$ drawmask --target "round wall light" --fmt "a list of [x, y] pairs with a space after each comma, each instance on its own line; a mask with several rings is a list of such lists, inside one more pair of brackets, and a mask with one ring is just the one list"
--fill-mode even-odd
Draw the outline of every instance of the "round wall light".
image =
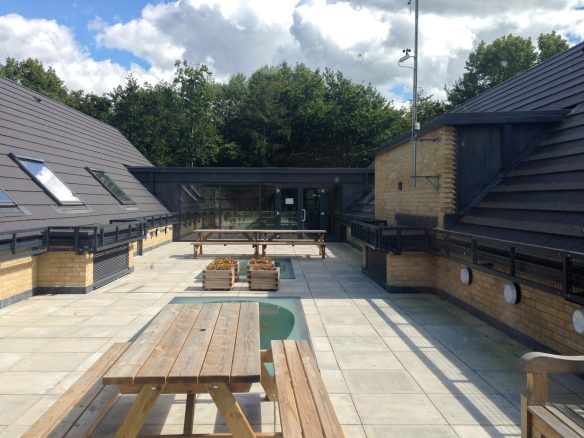
[[156, 229], [156, 236], [159, 236], [160, 234], [160, 229]]
[[516, 304], [519, 302], [520, 298], [520, 291], [518, 285], [514, 283], [510, 283], [505, 285], [504, 290], [504, 297], [505, 301], [509, 304]]
[[574, 311], [572, 320], [574, 328], [578, 334], [584, 335], [584, 307], [581, 308]]
[[472, 271], [469, 267], [465, 267], [460, 270], [460, 280], [462, 284], [468, 285], [472, 283]]

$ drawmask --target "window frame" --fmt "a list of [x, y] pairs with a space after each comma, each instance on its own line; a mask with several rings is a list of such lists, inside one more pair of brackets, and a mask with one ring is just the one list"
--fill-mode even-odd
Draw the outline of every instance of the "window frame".
[[0, 208], [13, 207], [18, 207], [15, 201], [7, 194], [5, 190], [0, 187], [0, 195], [4, 195], [7, 199], [4, 200], [0, 199]]
[[[137, 204], [118, 184], [115, 180], [113, 180], [105, 170], [89, 167], [84, 168], [99, 182], [101, 186], [109, 192], [122, 206], [132, 206]], [[101, 181], [98, 177], [95, 172], [99, 172], [106, 176], [113, 184], [117, 186], [120, 191], [130, 200], [128, 201], [124, 201], [118, 197], [119, 196], [115, 193]]]
[[[60, 206], [84, 206], [86, 205], [82, 199], [72, 190], [69, 187], [46, 163], [45, 160], [39, 158], [26, 156], [17, 155], [10, 153], [9, 155], [28, 176], [52, 199]], [[23, 162], [23, 160], [42, 164], [74, 195], [79, 201], [62, 201], [42, 182], [29, 170]]]

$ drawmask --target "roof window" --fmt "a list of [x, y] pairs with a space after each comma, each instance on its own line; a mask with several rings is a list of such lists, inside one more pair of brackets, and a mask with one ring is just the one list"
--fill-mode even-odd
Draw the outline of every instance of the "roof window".
[[53, 199], [61, 206], [76, 205], [84, 205], [80, 198], [65, 185], [46, 165], [44, 161], [36, 158], [20, 157], [13, 154], [10, 155], [31, 178]]
[[120, 204], [125, 205], [134, 205], [135, 203], [112, 179], [108, 174], [103, 171], [90, 168], [86, 168], [101, 184], [108, 191], [117, 199]]

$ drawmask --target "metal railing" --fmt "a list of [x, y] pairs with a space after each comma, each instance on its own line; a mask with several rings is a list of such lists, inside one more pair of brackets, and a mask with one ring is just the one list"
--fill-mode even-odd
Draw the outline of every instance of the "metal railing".
[[405, 227], [394, 227], [379, 223], [359, 222], [351, 222], [351, 232], [354, 237], [366, 243], [369, 247], [387, 253], [399, 254], [406, 251], [422, 251], [450, 259], [482, 271], [561, 296], [568, 300], [584, 304], [584, 254], [558, 250], [549, 248], [477, 236], [445, 230]]
[[71, 227], [55, 226], [33, 229], [4, 232], [0, 232], [0, 261], [39, 254], [50, 251], [73, 251], [77, 253], [94, 252], [137, 241], [143, 239], [148, 229], [177, 223], [179, 219], [178, 214], [166, 214], [168, 215], [149, 216], [138, 218], [114, 220], [108, 225], [76, 226]]

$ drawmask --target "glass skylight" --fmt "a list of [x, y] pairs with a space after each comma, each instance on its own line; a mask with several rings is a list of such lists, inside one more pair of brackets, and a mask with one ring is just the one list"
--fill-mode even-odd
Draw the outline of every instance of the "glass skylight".
[[56, 176], [46, 165], [43, 161], [31, 158], [18, 157], [14, 157], [18, 164], [60, 205], [83, 205], [83, 202]]
[[132, 205], [136, 203], [113, 181], [110, 176], [103, 171], [87, 168], [88, 171], [101, 183], [103, 187], [111, 193], [121, 204], [126, 205]]
[[1, 188], [0, 190], [0, 207], [12, 206], [16, 205], [15, 204]]

